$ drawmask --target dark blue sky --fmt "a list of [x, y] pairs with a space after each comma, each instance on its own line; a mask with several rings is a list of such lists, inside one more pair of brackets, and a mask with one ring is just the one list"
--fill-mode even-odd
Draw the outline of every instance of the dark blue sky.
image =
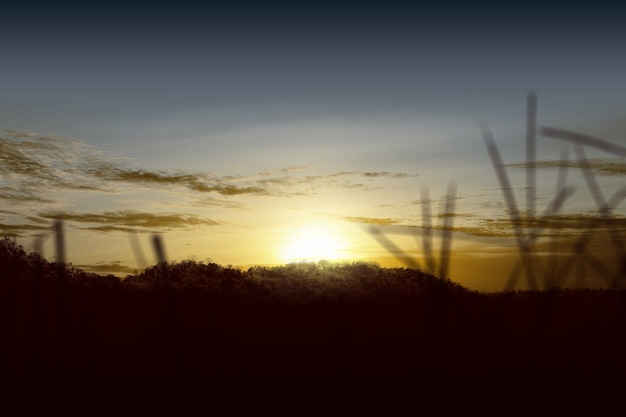
[[86, 7], [30, 4], [5, 8], [0, 33], [0, 127], [11, 129], [27, 129], [76, 137], [91, 143], [136, 143], [136, 148], [149, 139], [163, 141], [266, 123], [336, 119], [350, 120], [382, 116], [436, 118], [510, 118], [529, 89], [539, 92], [545, 112], [552, 108], [576, 118], [591, 107], [605, 106], [601, 112], [621, 110], [626, 103], [624, 80], [626, 58], [622, 51], [626, 33], [622, 10], [604, 5], [491, 4], [485, 5], [448, 3], [437, 5], [372, 4], [342, 5], [317, 3], [308, 5], [280, 4], [191, 5], [180, 3], [130, 6], [108, 3]]
[[626, 32], [619, 10], [576, 5], [565, 8], [527, 4], [477, 8], [473, 5], [403, 6], [389, 4], [352, 6], [253, 6], [242, 4], [228, 9], [223, 6], [189, 6], [174, 4], [148, 7], [101, 6], [84, 8], [45, 6], [5, 12], [0, 32], [3, 60], [0, 90], [4, 97], [31, 97], [35, 100], [75, 103], [114, 102], [131, 112], [155, 112], [176, 109], [289, 97], [378, 96], [382, 97], [405, 95], [412, 100], [429, 100], [435, 104], [463, 96], [475, 99], [482, 96], [494, 99], [531, 88], [560, 91], [576, 87], [589, 92], [603, 90], [619, 80], [626, 67], [621, 49]]

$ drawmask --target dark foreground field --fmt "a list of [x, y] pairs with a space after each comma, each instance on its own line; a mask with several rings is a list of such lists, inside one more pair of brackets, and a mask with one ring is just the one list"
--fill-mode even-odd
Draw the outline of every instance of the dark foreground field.
[[336, 375], [387, 374], [413, 376], [444, 375], [607, 375], [626, 374], [626, 293], [602, 290], [566, 290], [480, 294], [415, 270], [382, 268], [369, 264], [296, 264], [273, 268], [254, 268], [242, 271], [213, 264], [183, 263], [158, 265], [142, 274], [122, 279], [91, 274], [66, 266], [47, 262], [4, 239], [0, 256], [0, 371], [4, 376], [65, 375], [114, 377], [158, 375], [229, 376], [262, 375]]

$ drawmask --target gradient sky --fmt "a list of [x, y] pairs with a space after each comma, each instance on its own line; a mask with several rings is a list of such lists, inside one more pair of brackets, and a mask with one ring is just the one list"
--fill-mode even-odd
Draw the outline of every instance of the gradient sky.
[[[372, 223], [424, 266], [420, 229], [424, 225], [422, 189], [428, 187], [432, 200], [432, 226], [442, 225], [442, 204], [450, 181], [457, 185], [450, 278], [477, 290], [502, 289], [518, 251], [502, 193], [478, 121], [487, 120], [507, 168], [520, 209], [525, 209], [525, 119], [527, 93], [538, 94], [537, 124], [591, 135], [619, 146], [626, 146], [626, 58], [622, 52], [626, 31], [621, 11], [599, 5], [555, 8], [527, 3], [502, 10], [474, 5], [406, 6], [388, 4], [345, 7], [326, 5], [280, 5], [194, 6], [178, 3], [141, 9], [110, 5], [83, 9], [58, 6], [14, 6], [3, 11], [0, 44], [0, 233], [14, 235], [30, 251], [36, 234], [49, 235], [53, 219], [66, 219], [68, 260], [77, 266], [123, 276], [142, 267], [130, 247], [136, 237], [151, 264], [150, 234], [162, 233], [169, 260], [193, 259], [242, 266], [321, 258], [376, 261], [386, 266], [400, 265], [367, 230]], [[562, 209], [564, 216], [547, 227], [545, 235], [560, 238], [559, 250], [548, 246], [556, 240], [537, 240], [538, 250], [564, 254], [597, 212], [597, 202], [570, 151], [571, 163], [559, 163], [560, 151], [567, 142], [538, 136], [537, 211], [543, 211], [555, 194], [559, 165], [569, 165], [567, 184], [577, 187]], [[619, 154], [586, 148], [591, 168], [606, 201], [621, 188], [626, 169]], [[608, 266], [615, 257], [608, 234], [597, 233], [586, 251]], [[603, 285], [590, 268], [583, 285]], [[53, 239], [45, 239], [44, 254], [53, 259]], [[622, 210], [617, 206], [614, 230], [621, 230]]]

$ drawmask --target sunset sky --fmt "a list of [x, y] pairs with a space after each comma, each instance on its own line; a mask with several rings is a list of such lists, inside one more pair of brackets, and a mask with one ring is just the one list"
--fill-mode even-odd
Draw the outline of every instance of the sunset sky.
[[[626, 145], [626, 67], [624, 14], [598, 5], [560, 9], [526, 3], [501, 10], [448, 4], [438, 7], [363, 4], [356, 8], [322, 5], [195, 6], [176, 3], [144, 9], [111, 5], [86, 9], [26, 5], [3, 9], [0, 27], [0, 234], [16, 236], [28, 251], [34, 250], [35, 235], [44, 235], [44, 256], [55, 259], [51, 225], [56, 218], [65, 219], [67, 260], [78, 267], [124, 276], [144, 267], [131, 248], [138, 240], [150, 265], [155, 262], [150, 241], [153, 232], [162, 235], [169, 261], [189, 259], [243, 267], [322, 259], [375, 261], [384, 266], [404, 266], [371, 235], [372, 224], [425, 268], [422, 239], [424, 221], [432, 223], [436, 260], [439, 256], [444, 197], [452, 181], [456, 186], [449, 278], [476, 290], [501, 290], [518, 255], [506, 203], [484, 139], [481, 120], [486, 121], [505, 164], [520, 211], [530, 209], [526, 200], [526, 99], [531, 90], [537, 93], [537, 125], [581, 133], [614, 144], [617, 150], [607, 151], [585, 146], [593, 181], [583, 176], [573, 148], [561, 163], [561, 149], [570, 142], [538, 135], [536, 209], [540, 214], [556, 195], [559, 165], [569, 167], [565, 184], [576, 188], [560, 210], [564, 215], [542, 231], [545, 236], [534, 242], [538, 251], [565, 254], [597, 213], [599, 200], [619, 202], [626, 172], [621, 151]], [[609, 268], [616, 257], [613, 236], [598, 232], [583, 252]], [[585, 286], [603, 285], [596, 269], [582, 266]], [[625, 229], [622, 207], [616, 204], [614, 230]], [[432, 217], [423, 219], [425, 189], [432, 199]], [[600, 198], [588, 181], [598, 182]]]

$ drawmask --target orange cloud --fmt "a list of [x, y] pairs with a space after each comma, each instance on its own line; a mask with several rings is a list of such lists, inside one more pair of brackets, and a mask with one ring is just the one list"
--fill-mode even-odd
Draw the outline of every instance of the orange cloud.
[[342, 219], [350, 222], [367, 224], [382, 225], [391, 225], [397, 222], [396, 220], [388, 218], [361, 217], [344, 216]]

